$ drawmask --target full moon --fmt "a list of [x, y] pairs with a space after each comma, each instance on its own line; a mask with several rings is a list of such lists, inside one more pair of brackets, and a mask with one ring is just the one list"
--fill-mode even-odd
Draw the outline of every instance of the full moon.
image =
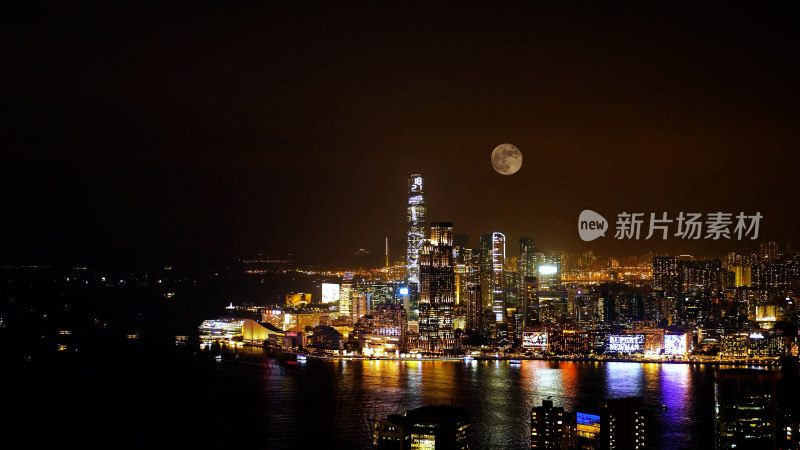
[[506, 143], [497, 146], [493, 151], [491, 155], [491, 162], [494, 169], [499, 173], [505, 175], [511, 175], [517, 172], [521, 168], [522, 162], [522, 155], [519, 149], [512, 144]]

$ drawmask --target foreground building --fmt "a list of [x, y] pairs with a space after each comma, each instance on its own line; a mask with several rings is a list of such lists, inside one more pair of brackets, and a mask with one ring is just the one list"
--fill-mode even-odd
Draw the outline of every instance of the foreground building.
[[465, 409], [441, 405], [437, 406], [425, 406], [407, 411], [405, 415], [392, 414], [384, 418], [376, 418], [373, 431], [373, 448], [380, 450], [400, 450], [423, 449], [450, 450], [465, 450], [470, 448], [469, 441], [470, 420]]
[[536, 449], [557, 450], [575, 448], [577, 441], [577, 435], [575, 419], [575, 413], [568, 413], [564, 411], [563, 407], [554, 407], [552, 401], [548, 400], [544, 400], [542, 406], [534, 407], [531, 412], [531, 448]]
[[777, 426], [778, 416], [776, 404], [777, 383], [780, 377], [780, 372], [764, 370], [736, 368], [715, 371], [715, 415], [716, 449], [777, 449]]

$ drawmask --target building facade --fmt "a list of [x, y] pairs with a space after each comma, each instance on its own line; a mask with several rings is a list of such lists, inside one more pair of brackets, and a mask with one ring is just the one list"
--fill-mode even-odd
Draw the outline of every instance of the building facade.
[[426, 219], [426, 207], [424, 193], [424, 174], [420, 173], [410, 173], [408, 177], [408, 181], [407, 226], [407, 256], [406, 260], [407, 274], [407, 282], [415, 287], [415, 292], [419, 292], [420, 274], [420, 255], [425, 238], [427, 222]]

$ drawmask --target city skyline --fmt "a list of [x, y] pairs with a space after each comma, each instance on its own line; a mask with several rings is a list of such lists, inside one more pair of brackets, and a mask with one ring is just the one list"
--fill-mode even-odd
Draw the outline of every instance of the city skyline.
[[800, 448], [800, 209], [795, 198], [800, 160], [800, 6], [791, 3], [757, 4], [466, 2], [117, 2], [15, 2], [0, 17], [0, 203], [4, 209], [0, 241], [0, 383], [9, 417], [2, 442], [24, 442], [30, 447], [215, 448], [471, 449]]

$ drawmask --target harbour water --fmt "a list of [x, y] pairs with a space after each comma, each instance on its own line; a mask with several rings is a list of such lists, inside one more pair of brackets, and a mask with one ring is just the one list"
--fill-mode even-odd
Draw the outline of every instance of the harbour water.
[[372, 423], [375, 416], [381, 416], [425, 405], [443, 404], [465, 408], [472, 419], [472, 446], [478, 449], [529, 449], [530, 408], [548, 399], [572, 412], [605, 398], [641, 396], [654, 415], [652, 448], [679, 449], [713, 446], [713, 367], [681, 364], [649, 364], [626, 362], [523, 361], [519, 364], [511, 364], [507, 361], [436, 361], [310, 360], [297, 363], [281, 363], [271, 358], [249, 359], [242, 364], [221, 364], [217, 371], [233, 373], [253, 390], [248, 410], [262, 418], [257, 431], [270, 443], [269, 448], [370, 448]]
[[[257, 348], [198, 350], [186, 346], [168, 352], [132, 345], [115, 352], [80, 356], [81, 352], [40, 363], [34, 361], [0, 374], [8, 411], [15, 412], [5, 431], [37, 448], [66, 443], [88, 448], [149, 448], [371, 449], [373, 418], [428, 405], [447, 405], [465, 408], [471, 420], [471, 449], [529, 449], [530, 409], [548, 399], [572, 412], [603, 399], [641, 396], [654, 417], [648, 448], [663, 449], [713, 448], [714, 442], [714, 365], [526, 360], [516, 363], [506, 360], [411, 360], [403, 361], [381, 360], [311, 359], [296, 361], [275, 359]], [[797, 376], [785, 379], [788, 386], [797, 386]]]

